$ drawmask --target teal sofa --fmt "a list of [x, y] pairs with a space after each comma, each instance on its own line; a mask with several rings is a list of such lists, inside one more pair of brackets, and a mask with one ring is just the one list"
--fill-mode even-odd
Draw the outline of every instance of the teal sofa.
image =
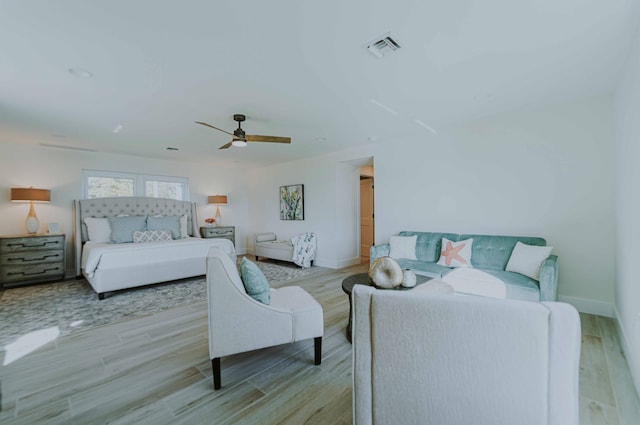
[[[414, 270], [418, 274], [424, 275], [436, 278], [441, 278], [455, 269], [436, 264], [440, 256], [442, 237], [455, 242], [466, 239], [473, 238], [471, 261], [473, 267], [495, 276], [505, 283], [507, 298], [531, 301], [557, 301], [558, 266], [556, 255], [550, 255], [541, 266], [539, 282], [521, 274], [505, 270], [513, 249], [518, 241], [528, 245], [546, 246], [546, 239], [534, 237], [481, 235], [401, 231], [399, 236], [417, 236], [416, 245], [416, 260], [402, 259], [396, 259], [402, 268]], [[371, 246], [370, 255], [371, 264], [376, 258], [390, 255], [390, 244]]]

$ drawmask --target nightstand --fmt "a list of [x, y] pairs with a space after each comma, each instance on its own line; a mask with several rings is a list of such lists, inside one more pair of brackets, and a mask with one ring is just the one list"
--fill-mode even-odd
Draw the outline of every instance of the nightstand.
[[205, 226], [200, 228], [200, 233], [203, 238], [225, 238], [231, 240], [235, 248], [235, 226]]
[[65, 277], [65, 234], [42, 234], [35, 235], [0, 236], [0, 286], [5, 288], [22, 284], [60, 280]]

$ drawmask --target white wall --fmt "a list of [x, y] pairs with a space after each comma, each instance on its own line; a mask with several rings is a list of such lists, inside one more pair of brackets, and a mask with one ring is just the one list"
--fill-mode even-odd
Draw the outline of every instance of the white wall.
[[47, 222], [58, 222], [67, 239], [67, 276], [75, 274], [73, 263], [72, 236], [73, 229], [72, 200], [81, 198], [82, 192], [81, 169], [92, 169], [162, 175], [180, 176], [189, 178], [191, 199], [199, 204], [199, 218], [202, 226], [204, 217], [213, 216], [215, 212], [215, 206], [206, 204], [208, 195], [219, 193], [228, 195], [229, 205], [222, 207], [223, 224], [236, 226], [236, 243], [238, 252], [245, 253], [246, 228], [248, 205], [245, 174], [235, 170], [215, 169], [204, 165], [101, 153], [71, 151], [44, 147], [37, 145], [27, 145], [5, 142], [0, 145], [0, 235], [25, 234], [24, 221], [28, 211], [28, 204], [10, 202], [10, 187], [32, 187], [51, 189], [51, 204], [37, 204], [35, 208], [41, 223], [41, 231], [45, 231]]
[[637, 116], [640, 109], [640, 36], [638, 36], [615, 92], [616, 168], [616, 179], [617, 246], [616, 251], [617, 278], [615, 290], [615, 305], [619, 328], [622, 332], [624, 350], [634, 381], [636, 388], [640, 393], [640, 288], [637, 265], [640, 257], [640, 192], [640, 121]]

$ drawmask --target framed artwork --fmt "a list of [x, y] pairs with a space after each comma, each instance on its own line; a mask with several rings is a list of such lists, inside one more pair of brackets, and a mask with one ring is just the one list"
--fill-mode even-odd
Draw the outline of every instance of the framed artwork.
[[280, 220], [304, 220], [304, 184], [295, 184], [297, 185], [280, 186]]
[[48, 233], [52, 234], [61, 232], [60, 231], [59, 226], [59, 224], [55, 222], [50, 222], [47, 227], [48, 229]]

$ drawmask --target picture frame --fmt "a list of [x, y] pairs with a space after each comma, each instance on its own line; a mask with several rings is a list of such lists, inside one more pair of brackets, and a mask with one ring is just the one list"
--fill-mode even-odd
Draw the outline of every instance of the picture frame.
[[280, 195], [280, 220], [304, 220], [304, 184], [295, 184], [293, 185], [280, 186], [279, 197]]
[[47, 224], [48, 233], [50, 234], [60, 233], [59, 225], [57, 222], [51, 222]]

